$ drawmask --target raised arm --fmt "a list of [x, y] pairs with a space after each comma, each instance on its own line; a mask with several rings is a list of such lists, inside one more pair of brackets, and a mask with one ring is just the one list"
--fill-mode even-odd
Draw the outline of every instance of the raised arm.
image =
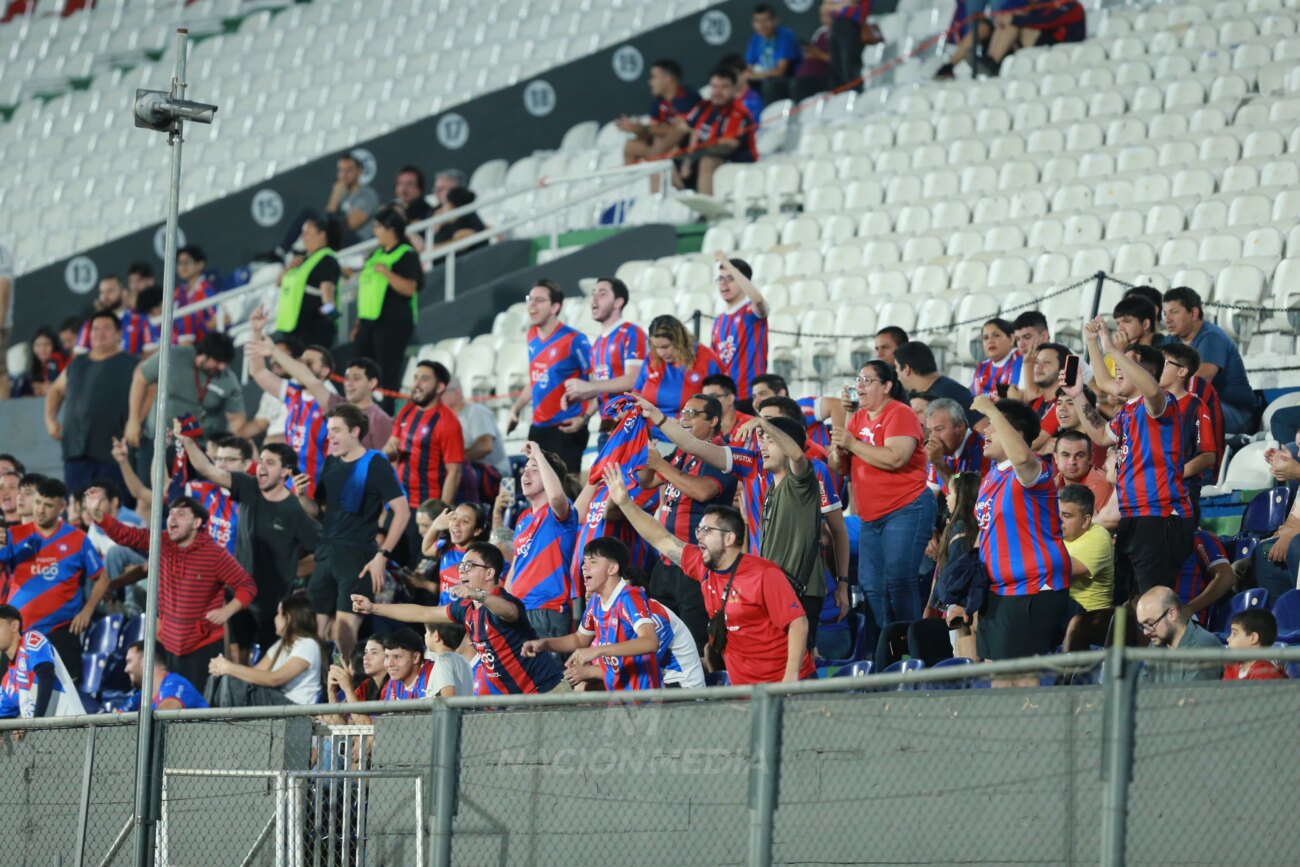
[[269, 350], [271, 360], [278, 364], [288, 377], [302, 385], [322, 407], [326, 407], [333, 396], [323, 381], [314, 374], [306, 364], [292, 357], [277, 345], [263, 342], [263, 352]]
[[761, 318], [766, 318], [770, 311], [768, 304], [765, 298], [751, 280], [743, 275], [732, 263], [724, 251], [718, 250], [715, 254], [715, 259], [722, 271], [732, 277], [738, 288], [742, 291], [752, 304], [755, 315]]
[[1096, 444], [1102, 446], [1113, 446], [1116, 441], [1108, 424], [1093, 405], [1083, 396], [1083, 386], [1077, 383], [1073, 386], [1061, 386], [1061, 400], [1067, 401], [1075, 410], [1080, 430], [1084, 433]]
[[645, 418], [656, 427], [678, 448], [686, 453], [699, 458], [709, 465], [726, 472], [730, 470], [731, 459], [727, 448], [697, 438], [678, 424], [665, 425], [666, 415], [640, 394], [634, 391], [630, 391], [625, 394], [636, 401], [641, 408]]
[[618, 506], [622, 515], [637, 533], [649, 544], [675, 564], [680, 565], [684, 549], [685, 543], [674, 536], [661, 524], [632, 501], [623, 482], [622, 468], [611, 464], [606, 467], [604, 477], [610, 492], [610, 500]]
[[362, 595], [351, 595], [353, 612], [364, 615], [374, 613], [378, 616], [409, 623], [443, 624], [453, 622], [447, 615], [445, 606], [424, 606], [413, 604], [395, 604], [375, 603]]
[[997, 434], [1008, 459], [1012, 462], [1017, 478], [1023, 486], [1029, 486], [1035, 483], [1043, 472], [1042, 463], [1020, 434], [1008, 421], [987, 393], [974, 398], [972, 408], [989, 419], [993, 429]]
[[571, 504], [564, 492], [562, 482], [544, 455], [540, 446], [531, 441], [524, 443], [523, 454], [537, 465], [539, 474], [550, 508], [556, 519], [562, 522], [567, 519], [571, 508]]
[[152, 491], [144, 484], [135, 471], [129, 458], [129, 452], [125, 441], [114, 437], [112, 441], [111, 454], [118, 467], [128, 491], [137, 501], [137, 506], [142, 514], [150, 509], [152, 501]]
[[191, 464], [198, 473], [206, 479], [224, 488], [230, 489], [231, 483], [231, 474], [213, 464], [194, 438], [182, 436], [180, 419], [173, 419], [173, 432], [175, 436], [183, 445], [185, 453]]
[[1085, 326], [1091, 351], [1092, 344], [1096, 344], [1115, 362], [1117, 369], [1123, 371], [1126, 380], [1132, 383], [1143, 399], [1148, 413], [1153, 418], [1158, 418], [1163, 414], [1167, 404], [1167, 396], [1157, 380], [1138, 362], [1123, 352], [1116, 349], [1112, 343], [1109, 331], [1103, 319], [1099, 317]]
[[790, 470], [795, 476], [800, 477], [811, 471], [811, 462], [797, 443], [781, 430], [765, 418], [758, 416], [747, 422], [739, 431], [737, 435], [740, 440], [747, 440], [756, 430], [760, 430], [770, 443], [786, 457]]

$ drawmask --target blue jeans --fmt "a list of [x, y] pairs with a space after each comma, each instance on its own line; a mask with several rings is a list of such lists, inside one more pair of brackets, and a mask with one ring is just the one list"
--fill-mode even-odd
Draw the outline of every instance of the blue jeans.
[[1221, 406], [1224, 419], [1225, 434], [1229, 435], [1238, 434], [1248, 434], [1253, 433], [1252, 424], [1254, 409], [1233, 405], [1221, 400]]
[[1268, 591], [1270, 605], [1284, 593], [1297, 587], [1297, 575], [1300, 571], [1300, 541], [1293, 540], [1288, 547], [1285, 564], [1278, 564], [1268, 559], [1267, 555], [1276, 541], [1271, 539], [1260, 543], [1253, 554], [1255, 577], [1258, 586]]
[[870, 647], [875, 647], [879, 633], [888, 622], [909, 622], [921, 619], [922, 603], [917, 576], [924, 551], [933, 531], [937, 499], [927, 488], [912, 502], [876, 520], [862, 522], [859, 541], [859, 565], [858, 580], [865, 596], [869, 614], [867, 629]]

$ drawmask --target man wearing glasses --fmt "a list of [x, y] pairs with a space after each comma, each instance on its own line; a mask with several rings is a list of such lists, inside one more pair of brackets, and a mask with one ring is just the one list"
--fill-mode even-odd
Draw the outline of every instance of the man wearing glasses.
[[549, 653], [525, 657], [523, 650], [525, 644], [538, 638], [527, 617], [522, 602], [501, 587], [504, 558], [496, 547], [488, 543], [474, 543], [469, 546], [459, 564], [460, 584], [450, 591], [457, 599], [449, 605], [433, 607], [410, 604], [375, 604], [365, 595], [351, 596], [353, 611], [359, 615], [376, 614], [382, 617], [413, 623], [436, 624], [454, 623], [463, 624], [478, 653], [480, 663], [475, 669], [475, 695], [532, 694], [567, 689], [559, 665]]
[[[1137, 603], [1136, 612], [1139, 627], [1152, 646], [1181, 649], [1198, 648], [1219, 648], [1223, 646], [1215, 636], [1192, 621], [1184, 610], [1179, 596], [1171, 587], [1157, 586], [1144, 593]], [[1220, 680], [1223, 666], [1217, 664], [1148, 663], [1143, 668], [1139, 676], [1144, 682], [1167, 683], [1201, 680]]]
[[723, 611], [726, 640], [721, 657], [732, 685], [794, 681], [815, 676], [815, 667], [807, 650], [808, 618], [785, 573], [775, 563], [741, 551], [746, 529], [740, 513], [729, 505], [709, 505], [695, 530], [696, 546], [684, 543], [632, 502], [623, 481], [623, 468], [612, 464], [606, 467], [604, 476], [611, 498], [633, 529], [700, 586], [709, 618]]

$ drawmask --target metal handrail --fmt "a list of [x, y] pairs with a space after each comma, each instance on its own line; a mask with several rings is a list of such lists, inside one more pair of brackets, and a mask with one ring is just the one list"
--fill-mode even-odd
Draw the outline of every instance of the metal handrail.
[[[487, 240], [492, 240], [503, 232], [545, 216], [558, 213], [588, 201], [601, 198], [630, 183], [655, 175], [668, 175], [671, 171], [671, 162], [664, 160], [615, 167], [580, 175], [539, 178], [534, 184], [508, 189], [445, 213], [436, 215], [407, 225], [407, 232], [425, 232], [427, 249], [420, 256], [422, 264], [427, 265]], [[614, 178], [612, 182], [597, 189], [565, 198], [563, 202], [522, 218], [518, 217], [455, 242], [433, 249], [432, 236], [435, 227], [486, 208], [550, 187], [565, 186], [601, 178]], [[267, 278], [251, 280], [249, 284], [177, 308], [174, 315], [180, 317], [213, 307], [220, 303], [272, 287], [278, 278], [270, 278], [271, 269], [266, 269]], [[371, 238], [335, 252], [338, 257], [363, 255], [376, 248], [378, 242]], [[446, 301], [454, 299], [454, 265], [449, 268]], [[667, 183], [661, 183], [660, 196], [666, 195]], [[552, 247], [556, 247], [556, 233], [552, 231]]]

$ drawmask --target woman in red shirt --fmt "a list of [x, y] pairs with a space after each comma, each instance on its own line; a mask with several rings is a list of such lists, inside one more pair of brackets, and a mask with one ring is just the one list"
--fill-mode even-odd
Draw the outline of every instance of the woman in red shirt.
[[919, 573], [924, 551], [934, 529], [937, 501], [927, 487], [924, 434], [919, 420], [908, 404], [893, 367], [875, 359], [864, 365], [855, 381], [861, 409], [848, 419], [845, 428], [833, 428], [828, 463], [842, 472], [849, 472], [853, 503], [861, 522], [858, 581], [864, 592], [875, 628], [869, 636], [873, 647], [879, 631], [891, 622], [920, 620], [922, 613]]

